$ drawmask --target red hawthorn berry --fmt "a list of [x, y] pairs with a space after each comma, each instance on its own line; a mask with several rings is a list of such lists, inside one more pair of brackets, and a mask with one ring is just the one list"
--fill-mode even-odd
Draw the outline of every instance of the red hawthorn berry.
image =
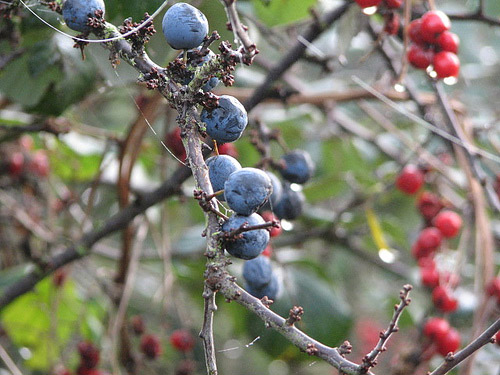
[[434, 317], [429, 319], [428, 319], [424, 325], [423, 330], [423, 334], [433, 340], [435, 340], [439, 337], [445, 337], [451, 328], [447, 320], [442, 318]]
[[13, 176], [17, 176], [21, 174], [23, 170], [24, 164], [24, 156], [22, 152], [14, 152], [10, 157], [10, 159], [8, 165], [8, 170], [10, 175]]
[[425, 190], [418, 198], [416, 204], [418, 209], [420, 213], [426, 221], [431, 221], [439, 212], [443, 207], [443, 205], [439, 197], [431, 192]]
[[269, 244], [267, 246], [261, 254], [262, 255], [267, 257], [271, 257], [272, 251], [272, 246], [273, 245]]
[[420, 270], [421, 283], [425, 286], [430, 288], [434, 288], [438, 286], [440, 281], [440, 275], [438, 271], [435, 267], [421, 267]]
[[439, 35], [437, 39], [437, 45], [444, 51], [448, 51], [456, 54], [458, 53], [459, 43], [460, 43], [458, 35], [449, 31], [445, 31]]
[[186, 359], [182, 361], [181, 361], [178, 366], [177, 366], [175, 371], [175, 375], [192, 375], [195, 373], [196, 367], [196, 363], [192, 360]]
[[422, 21], [420, 18], [419, 18], [410, 22], [408, 29], [408, 35], [410, 39], [410, 40], [419, 45], [421, 45], [425, 42], [422, 38], [420, 30]]
[[459, 348], [461, 339], [460, 334], [455, 328], [451, 327], [446, 335], [440, 337], [436, 337], [436, 341], [437, 349], [438, 353], [444, 356], [451, 352], [456, 352]]
[[457, 55], [451, 52], [446, 51], [442, 51], [435, 54], [433, 60], [433, 66], [435, 71], [438, 78], [454, 77], [458, 76], [460, 68], [460, 63], [459, 59]]
[[181, 131], [180, 127], [176, 127], [176, 128], [167, 134], [165, 138], [165, 144], [168, 148], [178, 159], [182, 161], [186, 160], [187, 155], [182, 141], [181, 135]]
[[48, 176], [50, 169], [50, 163], [47, 155], [45, 150], [37, 150], [33, 155], [32, 159], [30, 160], [29, 167], [30, 171], [34, 173], [40, 177], [44, 177]]
[[421, 252], [426, 252], [430, 254], [437, 249], [440, 245], [442, 240], [442, 236], [440, 231], [433, 227], [429, 227], [422, 230], [419, 235], [417, 239], [417, 246], [421, 247]]
[[499, 330], [494, 337], [495, 337], [495, 341], [498, 346], [500, 346], [500, 330]]
[[403, 3], [403, 0], [385, 0], [385, 4], [387, 8], [394, 9], [400, 8]]
[[496, 296], [500, 303], [500, 276], [497, 276], [487, 283], [485, 290], [487, 295], [491, 297]]
[[88, 369], [92, 369], [96, 367], [100, 359], [100, 352], [91, 342], [87, 341], [83, 341], [78, 344], [78, 350], [81, 358], [81, 362], [82, 366]]
[[186, 352], [192, 350], [195, 344], [195, 341], [193, 337], [190, 332], [184, 329], [179, 329], [172, 332], [170, 337], [170, 341], [173, 347], [178, 350], [182, 352]]
[[378, 6], [382, 0], [355, 0], [358, 5], [362, 8], [365, 8], [374, 6]]
[[99, 370], [95, 368], [91, 368], [84, 366], [86, 365], [82, 363], [77, 369], [76, 374], [79, 375], [103, 375], [103, 373]]
[[141, 351], [150, 359], [156, 359], [161, 353], [162, 349], [161, 344], [159, 338], [155, 335], [151, 334], [147, 334], [142, 336], [141, 341], [140, 348], [141, 346]]
[[407, 55], [408, 62], [415, 68], [425, 70], [432, 63], [434, 55], [433, 51], [429, 49], [425, 49], [425, 47], [421, 45], [416, 44], [412, 44], [409, 48]]
[[494, 185], [494, 189], [497, 195], [499, 200], [500, 200], [500, 175], [499, 173], [496, 177]]
[[385, 20], [384, 30], [387, 34], [391, 35], [395, 35], [398, 33], [400, 24], [400, 18], [398, 14], [393, 12], [389, 12], [391, 13], [388, 13], [384, 16]]
[[218, 151], [220, 155], [227, 155], [237, 158], [239, 155], [237, 150], [233, 143], [223, 143], [225, 144], [218, 145]]
[[436, 268], [436, 264], [433, 258], [431, 257], [424, 257], [418, 259], [418, 266], [421, 268]]
[[462, 220], [460, 215], [453, 211], [446, 210], [440, 212], [434, 219], [434, 223], [435, 227], [439, 230], [444, 237], [451, 238], [456, 236], [460, 230], [462, 224]]
[[[270, 211], [263, 211], [261, 215], [263, 219], [267, 222], [276, 221], [281, 221]], [[276, 237], [280, 235], [281, 235], [282, 231], [281, 225], [278, 227], [271, 227], [270, 232], [270, 236], [272, 237]]]
[[19, 143], [22, 148], [27, 151], [29, 151], [33, 149], [34, 143], [33, 138], [29, 135], [24, 135], [19, 138]]
[[60, 287], [63, 285], [67, 277], [67, 271], [63, 268], [59, 268], [54, 272], [52, 280], [55, 287], [59, 288]]
[[396, 180], [396, 185], [399, 190], [405, 193], [410, 195], [414, 194], [421, 188], [424, 183], [424, 174], [414, 165], [410, 164], [405, 166], [398, 176]]
[[130, 320], [133, 332], [138, 336], [143, 334], [144, 333], [146, 328], [145, 325], [143, 318], [139, 315], [135, 315], [131, 317], [131, 320]]
[[437, 38], [441, 33], [450, 29], [451, 23], [447, 15], [441, 11], [429, 11], [425, 13], [422, 17], [420, 32], [422, 39], [427, 42], [434, 44], [437, 42]]
[[432, 293], [432, 300], [436, 308], [437, 308], [443, 312], [451, 312], [455, 311], [458, 307], [458, 301], [450, 294], [450, 290], [446, 288], [441, 286], [436, 286]]

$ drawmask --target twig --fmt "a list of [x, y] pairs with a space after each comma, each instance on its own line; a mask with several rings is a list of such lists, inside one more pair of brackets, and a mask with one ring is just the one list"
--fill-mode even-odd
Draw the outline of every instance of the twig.
[[221, 0], [222, 4], [224, 5], [229, 23], [230, 21], [231, 28], [241, 42], [245, 50], [245, 54], [244, 59], [247, 60], [245, 63], [250, 64], [254, 56], [259, 52], [256, 46], [250, 38], [243, 25], [242, 25], [236, 10], [236, 0]]
[[142, 196], [122, 210], [111, 217], [99, 229], [91, 231], [85, 233], [82, 238], [73, 245], [68, 247], [63, 251], [49, 259], [47, 268], [43, 270], [35, 269], [29, 272], [20, 279], [5, 288], [3, 293], [0, 297], [0, 311], [18, 297], [32, 290], [39, 281], [57, 269], [88, 254], [93, 245], [102, 239], [117, 231], [121, 230], [127, 226], [137, 215], [142, 214], [145, 210], [170, 196], [177, 194], [180, 185], [191, 175], [189, 169], [184, 167], [179, 167], [170, 178], [166, 181], [158, 188], [149, 194]]
[[205, 357], [205, 361], [207, 369], [209, 375], [217, 375], [217, 367], [215, 353], [215, 347], [213, 335], [213, 316], [217, 308], [215, 301], [215, 294], [213, 290], [205, 284], [203, 295], [204, 301], [204, 318], [202, 328], [199, 335], [203, 342]]
[[393, 333], [397, 332], [399, 329], [397, 324], [402, 313], [406, 307], [410, 304], [411, 300], [408, 296], [412, 288], [412, 285], [406, 284], [400, 292], [400, 296], [401, 302], [397, 305], [395, 305], [395, 311], [392, 318], [387, 330], [380, 333], [380, 337], [378, 342], [373, 350], [363, 358], [362, 362], [364, 362], [360, 365], [361, 373], [366, 373], [369, 369], [377, 364], [377, 358], [381, 353], [387, 349], [386, 344]]
[[429, 375], [443, 375], [447, 373], [464, 360], [470, 356], [476, 351], [486, 344], [491, 343], [492, 338], [500, 329], [500, 319], [498, 319], [479, 336], [473, 341], [461, 350], [451, 356], [446, 358], [444, 362], [436, 369]]
[[487, 177], [485, 173], [482, 169], [477, 159], [478, 154], [471, 146], [458, 122], [458, 120], [449, 103], [447, 96], [441, 83], [434, 81], [433, 86], [437, 95], [438, 101], [446, 117], [451, 134], [460, 140], [464, 150], [471, 169], [478, 181], [485, 184], [486, 195], [492, 207], [498, 212], [500, 212], [500, 201], [492, 186], [487, 183]]
[[[255, 90], [253, 94], [244, 104], [248, 112], [253, 108], [265, 98], [266, 98], [270, 89], [274, 82], [280, 78], [292, 65], [302, 57], [307, 49], [307, 45], [302, 42], [298, 41], [281, 60], [277, 65], [270, 69], [262, 84], [257, 88]], [[302, 36], [303, 39], [310, 43], [316, 39], [325, 30], [345, 13], [351, 4], [351, 1], [345, 1], [342, 5], [330, 12], [320, 19], [320, 24], [314, 20], [312, 23]]]
[[[294, 325], [287, 324], [287, 320], [275, 313], [270, 309], [260, 300], [252, 296], [233, 282], [231, 278], [226, 276], [220, 282], [220, 293], [224, 295], [228, 300], [233, 300], [255, 314], [266, 323], [268, 327], [273, 328], [301, 350], [324, 360], [331, 365], [349, 375], [360, 375], [360, 369], [358, 365], [345, 359], [339, 352], [337, 348], [329, 347], [313, 339], [300, 330]], [[374, 375], [370, 372], [366, 373]]]
[[15, 363], [0, 343], [0, 357], [5, 364], [6, 366], [12, 374], [13, 375], [23, 375], [19, 368], [17, 367]]

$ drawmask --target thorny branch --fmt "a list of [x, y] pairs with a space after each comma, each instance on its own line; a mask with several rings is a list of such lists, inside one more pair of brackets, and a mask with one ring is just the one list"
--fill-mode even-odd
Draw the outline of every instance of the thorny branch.
[[447, 373], [455, 367], [464, 360], [472, 355], [472, 354], [483, 346], [491, 342], [492, 337], [500, 330], [500, 319], [498, 319], [479, 336], [473, 341], [461, 350], [454, 354], [446, 358], [444, 362], [429, 375], [443, 375]]
[[373, 350], [363, 358], [361, 367], [361, 373], [366, 373], [369, 369], [377, 364], [377, 358], [380, 354], [386, 350], [386, 344], [389, 339], [391, 335], [399, 330], [397, 324], [402, 313], [406, 307], [410, 304], [411, 300], [408, 296], [412, 288], [412, 285], [405, 285], [400, 292], [400, 296], [401, 302], [397, 305], [395, 305], [395, 311], [392, 318], [388, 328], [384, 331], [380, 333], [380, 337], [378, 342]]

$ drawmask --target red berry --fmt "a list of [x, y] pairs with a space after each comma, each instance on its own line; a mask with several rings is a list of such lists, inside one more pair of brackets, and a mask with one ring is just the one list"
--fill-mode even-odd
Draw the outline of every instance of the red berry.
[[433, 219], [443, 207], [440, 198], [436, 195], [428, 191], [424, 191], [419, 197], [417, 201], [417, 207], [420, 213], [425, 220], [429, 221]]
[[441, 11], [429, 11], [422, 16], [422, 21], [420, 31], [422, 37], [426, 42], [430, 43], [435, 44], [439, 35], [443, 32], [449, 30], [452, 24], [446, 14]]
[[455, 311], [458, 307], [458, 301], [450, 294], [450, 290], [442, 286], [438, 286], [433, 289], [432, 295], [432, 300], [435, 306], [440, 310], [444, 312], [451, 312]]
[[418, 259], [418, 266], [421, 268], [431, 268], [435, 269], [436, 268], [436, 264], [433, 258], [431, 257], [425, 257]]
[[498, 346], [500, 346], [500, 330], [496, 333], [495, 337], [495, 341]]
[[385, 4], [387, 8], [394, 9], [400, 8], [403, 3], [403, 0], [385, 0]]
[[423, 334], [433, 340], [440, 338], [444, 338], [447, 334], [451, 328], [447, 320], [436, 317], [428, 319], [424, 325], [423, 330]]
[[400, 18], [398, 14], [393, 12], [392, 12], [385, 14], [385, 23], [384, 30], [387, 34], [391, 35], [395, 35], [398, 33], [400, 24]]
[[218, 151], [220, 155], [227, 155], [237, 158], [239, 155], [237, 150], [233, 143], [224, 143], [226, 144], [218, 145]]
[[441, 212], [435, 217], [434, 222], [435, 227], [439, 230], [444, 237], [450, 238], [455, 237], [458, 233], [462, 225], [462, 220], [459, 214], [455, 212], [446, 210]]
[[262, 255], [267, 257], [271, 257], [272, 251], [272, 246], [273, 245], [269, 244], [268, 245], [261, 254]]
[[147, 334], [142, 336], [141, 341], [140, 348], [141, 346], [141, 351], [150, 359], [156, 359], [161, 353], [162, 349], [160, 341], [156, 335], [151, 334]]
[[23, 169], [24, 165], [24, 156], [22, 152], [14, 152], [11, 156], [9, 161], [8, 168], [9, 172], [12, 176], [16, 176], [20, 175]]
[[[277, 221], [281, 221], [270, 211], [264, 211], [261, 215], [263, 219], [267, 222]], [[281, 225], [278, 227], [271, 227], [270, 234], [271, 237], [275, 237], [279, 236], [282, 232], [282, 230]]]
[[50, 169], [50, 165], [48, 157], [44, 150], [37, 150], [34, 154], [31, 160], [30, 159], [29, 169], [40, 177], [44, 177], [48, 176]]
[[181, 130], [178, 126], [174, 130], [167, 134], [165, 139], [165, 143], [168, 148], [179, 160], [183, 161], [187, 158], [186, 153], [184, 146], [182, 142], [181, 134]]
[[82, 363], [77, 369], [76, 374], [79, 375], [103, 375], [101, 371], [95, 368], [91, 368], [84, 366], [86, 365]]
[[182, 329], [178, 329], [180, 330], [176, 330], [171, 334], [170, 339], [171, 344], [178, 350], [184, 352], [191, 351], [195, 344], [195, 340], [189, 331]]
[[434, 55], [433, 62], [434, 71], [435, 71], [438, 78], [454, 77], [458, 76], [459, 71], [460, 67], [460, 63], [459, 59], [457, 55], [451, 52], [446, 51], [442, 51]]
[[458, 53], [459, 41], [459, 36], [454, 33], [447, 31], [442, 32], [437, 39], [437, 43], [440, 48], [444, 51], [448, 51], [456, 54]]
[[131, 317], [131, 325], [133, 330], [136, 335], [142, 335], [145, 331], [146, 328], [145, 325], [143, 318], [139, 315], [133, 315], [135, 316]]
[[96, 367], [99, 361], [100, 357], [100, 351], [90, 342], [86, 341], [78, 343], [78, 349], [81, 359], [81, 364], [88, 369], [92, 369]]
[[358, 5], [362, 8], [365, 8], [374, 6], [378, 6], [382, 0], [355, 0]]
[[408, 35], [411, 41], [412, 41], [417, 44], [421, 45], [425, 42], [422, 38], [420, 30], [422, 21], [420, 18], [419, 18], [410, 22], [408, 29]]
[[34, 143], [33, 138], [29, 135], [24, 135], [19, 138], [19, 143], [22, 148], [27, 151], [29, 151], [33, 149]]
[[64, 283], [67, 277], [67, 273], [65, 269], [63, 268], [59, 268], [54, 272], [52, 281], [53, 281], [54, 286], [59, 287], [61, 287]]
[[496, 296], [499, 300], [500, 302], [500, 276], [498, 276], [494, 278], [486, 285], [486, 294], [491, 297]]
[[422, 285], [432, 288], [436, 287], [439, 285], [440, 279], [440, 275], [436, 268], [432, 267], [421, 267], [420, 270], [420, 274]]
[[410, 164], [405, 166], [399, 175], [396, 180], [396, 185], [398, 189], [407, 194], [415, 194], [422, 186], [424, 182], [424, 174], [415, 166]]
[[431, 64], [433, 60], [434, 54], [431, 50], [426, 49], [422, 46], [417, 44], [412, 44], [409, 49], [407, 53], [407, 58], [409, 63], [416, 68], [424, 70]]
[[461, 340], [460, 333], [453, 327], [449, 329], [446, 335], [436, 338], [437, 349], [438, 353], [444, 356], [451, 352], [455, 352], [459, 349]]
[[422, 230], [419, 235], [417, 239], [417, 246], [421, 247], [421, 252], [426, 252], [430, 255], [434, 251], [440, 246], [442, 240], [442, 236], [440, 231], [433, 227], [429, 227]]

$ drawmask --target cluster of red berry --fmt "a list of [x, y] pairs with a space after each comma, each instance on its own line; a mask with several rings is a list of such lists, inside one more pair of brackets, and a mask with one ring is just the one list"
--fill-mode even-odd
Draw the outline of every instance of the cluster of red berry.
[[403, 0], [356, 0], [356, 2], [362, 9], [373, 7], [378, 7], [377, 12], [381, 14], [384, 18], [384, 31], [390, 35], [394, 35], [398, 33], [399, 29], [401, 23], [399, 14], [394, 11], [403, 5]]
[[[444, 238], [454, 238], [459, 232], [463, 222], [460, 215], [453, 211], [444, 209], [445, 205], [439, 197], [431, 192], [425, 191], [419, 194], [416, 205], [425, 222], [426, 227], [420, 232], [416, 241], [412, 247], [412, 255], [419, 263], [421, 284], [432, 289], [432, 300], [435, 307], [443, 313], [449, 313], [455, 311], [458, 307], [458, 301], [453, 295], [452, 289], [459, 283], [459, 276], [445, 271], [440, 271], [437, 267], [434, 257]], [[448, 322], [442, 318], [432, 317], [424, 324], [423, 334], [430, 339], [430, 345], [425, 352], [432, 355], [436, 352], [444, 356], [457, 350], [460, 346], [460, 335], [457, 330], [450, 326]], [[414, 195], [421, 189], [425, 181], [425, 171], [413, 165], [408, 165], [401, 172], [397, 178], [396, 185], [400, 190], [407, 194]]]
[[[426, 227], [420, 232], [416, 241], [412, 247], [412, 255], [419, 262], [421, 281], [424, 286], [432, 288], [432, 300], [436, 308], [444, 312], [451, 312], [456, 310], [459, 302], [453, 296], [451, 289], [455, 287], [458, 282], [458, 276], [447, 272], [440, 272], [433, 257], [441, 245], [443, 238], [452, 238], [457, 235], [462, 225], [462, 219], [456, 212], [449, 210], [443, 210], [444, 206], [440, 198], [431, 192], [426, 191], [419, 195], [416, 206], [424, 219]], [[424, 184], [425, 176], [424, 171], [413, 165], [407, 165], [401, 172], [397, 178], [396, 185], [400, 190], [408, 194], [416, 194]]]
[[449, 31], [451, 23], [448, 17], [442, 11], [427, 11], [421, 18], [413, 20], [409, 25], [408, 31], [409, 37], [412, 42], [407, 53], [407, 58], [410, 64], [416, 68], [426, 70], [431, 64], [437, 78], [458, 77], [460, 62], [457, 55], [459, 44], [459, 39], [457, 35]]
[[[186, 152], [184, 146], [182, 142], [180, 126], [176, 128], [167, 134], [165, 138], [165, 144], [172, 153], [181, 161], [185, 161], [187, 157]], [[237, 158], [239, 153], [233, 143], [228, 142], [223, 144], [218, 145], [218, 155], [228, 155]]]
[[444, 356], [451, 352], [455, 352], [460, 346], [461, 337], [459, 332], [455, 328], [451, 327], [447, 320], [437, 317], [432, 317], [427, 320], [423, 328], [423, 334], [431, 341], [428, 342], [429, 346], [425, 352], [431, 355], [436, 352]]
[[83, 341], [78, 344], [78, 350], [80, 357], [80, 363], [75, 374], [80, 375], [102, 375], [102, 372], [96, 368], [100, 359], [100, 353], [99, 349], [94, 346], [91, 342], [87, 341]]
[[153, 334], [145, 334], [146, 328], [144, 321], [140, 315], [136, 315], [131, 318], [130, 322], [133, 331], [137, 336], [141, 336], [140, 347], [141, 352], [146, 356], [146, 358], [154, 360], [161, 354], [162, 350], [161, 342], [157, 336]]
[[14, 151], [10, 152], [6, 162], [0, 164], [0, 173], [8, 173], [11, 178], [18, 178], [24, 175], [32, 174], [39, 177], [47, 177], [50, 171], [50, 165], [48, 157], [45, 150], [39, 150], [33, 151], [33, 140], [30, 136], [24, 135], [19, 140], [19, 149]]

